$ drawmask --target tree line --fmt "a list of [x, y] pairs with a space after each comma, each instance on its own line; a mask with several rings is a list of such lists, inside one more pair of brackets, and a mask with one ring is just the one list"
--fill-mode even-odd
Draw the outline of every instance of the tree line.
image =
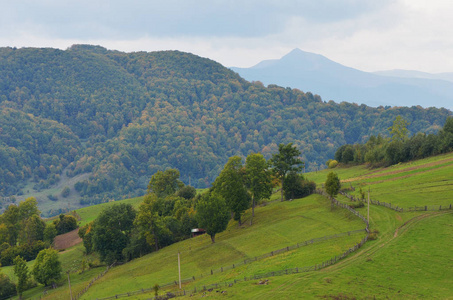
[[135, 258], [191, 236], [191, 228], [204, 228], [214, 244], [216, 234], [225, 230], [230, 220], [237, 221], [238, 225], [242, 226], [244, 213], [247, 209], [252, 208], [250, 223], [252, 226], [255, 205], [264, 199], [269, 199], [275, 186], [283, 182], [282, 201], [291, 197], [299, 198], [313, 193], [316, 186], [298, 173], [301, 169], [300, 151], [292, 143], [279, 145], [279, 151], [267, 161], [261, 153], [252, 153], [247, 156], [244, 165], [242, 157], [232, 155], [210, 188], [202, 194], [197, 194], [195, 188], [181, 183], [179, 170], [173, 169], [155, 172], [148, 184], [148, 192], [137, 211], [130, 205], [123, 204], [115, 205], [104, 210], [97, 219], [81, 228], [79, 232], [87, 252], [96, 251], [106, 263]]
[[397, 116], [394, 121], [392, 126], [388, 128], [391, 137], [385, 137], [381, 135], [371, 136], [365, 144], [346, 144], [338, 148], [335, 154], [335, 160], [340, 163], [347, 164], [353, 163], [358, 164], [368, 163], [372, 166], [386, 166], [408, 161], [446, 153], [453, 151], [453, 117], [447, 117], [443, 127], [436, 133], [432, 133], [428, 134], [419, 132], [409, 137], [409, 122], [401, 116]]
[[[4, 213], [0, 215], [0, 267], [5, 266], [14, 265], [14, 273], [17, 279], [16, 283], [12, 282], [6, 275], [0, 272], [0, 299], [7, 298], [18, 294], [21, 299], [23, 291], [35, 286], [37, 282], [46, 286], [57, 283], [61, 277], [61, 264], [58, 258], [58, 254], [56, 250], [52, 249], [52, 244], [55, 237], [59, 234], [65, 233], [77, 228], [77, 221], [73, 216], [67, 215], [60, 215], [57, 219], [52, 222], [47, 224], [41, 218], [36, 199], [32, 197], [19, 203], [19, 205], [12, 204], [8, 206]], [[36, 260], [31, 271], [27, 268], [26, 261]]]
[[[59, 181], [63, 171], [70, 177], [84, 173], [91, 173], [89, 178], [77, 184], [76, 188], [82, 197], [81, 206], [145, 194], [150, 176], [158, 171], [175, 168], [181, 171], [181, 182], [204, 189], [217, 178], [229, 157], [238, 155], [242, 157], [259, 152], [268, 160], [277, 149], [279, 144], [292, 142], [301, 150], [306, 170], [316, 170], [323, 167], [325, 161], [333, 156], [339, 145], [360, 143], [385, 131], [397, 114], [410, 121], [409, 130], [417, 132], [437, 133], [450, 112], [445, 109], [410, 107], [395, 108], [385, 107], [372, 108], [365, 105], [321, 101], [321, 97], [311, 93], [272, 85], [265, 87], [259, 82], [247, 82], [232, 71], [213, 61], [177, 51], [125, 53], [92, 46], [76, 45], [64, 51], [55, 49], [26, 49], [0, 48], [0, 145], [0, 196], [19, 195], [28, 181], [33, 181], [35, 190], [45, 189]], [[62, 205], [57, 201], [54, 206]]]

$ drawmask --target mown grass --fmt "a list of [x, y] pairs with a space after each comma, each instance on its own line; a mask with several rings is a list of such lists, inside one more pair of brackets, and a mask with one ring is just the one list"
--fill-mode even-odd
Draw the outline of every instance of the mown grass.
[[130, 204], [136, 209], [138, 209], [139, 205], [143, 202], [143, 197], [138, 197], [134, 198], [126, 199], [124, 200], [114, 201], [86, 207], [76, 210], [77, 214], [81, 217], [80, 226], [82, 226], [95, 220], [98, 215], [105, 209], [119, 203]]
[[[309, 197], [289, 202], [275, 202], [266, 206], [257, 208], [253, 226], [247, 225], [239, 228], [236, 222], [231, 222], [227, 230], [216, 237], [216, 244], [211, 244], [209, 236], [202, 236], [175, 244], [156, 252], [113, 269], [89, 290], [83, 299], [91, 299], [104, 297], [148, 287], [177, 280], [177, 251], [181, 253], [182, 278], [209, 274], [211, 269], [215, 269], [235, 263], [313, 238], [364, 228], [363, 222], [344, 210], [336, 209], [331, 212], [328, 200], [318, 195], [314, 195]], [[235, 271], [245, 275], [264, 271], [270, 268], [278, 269], [291, 267], [299, 265], [303, 266], [318, 263], [340, 253], [361, 239], [363, 235], [357, 235], [346, 238], [342, 238], [301, 248], [235, 269], [221, 274], [228, 277], [235, 276]], [[213, 275], [212, 280], [220, 280]], [[245, 225], [247, 220], [250, 216], [246, 214]]]
[[[253, 226], [248, 225], [250, 211], [245, 216], [245, 225], [240, 228], [232, 221], [224, 233], [218, 235], [216, 244], [212, 245], [208, 236], [203, 236], [181, 242], [118, 267], [113, 268], [84, 295], [83, 299], [94, 299], [151, 287], [156, 284], [177, 280], [177, 252], [181, 252], [182, 278], [205, 276], [183, 287], [188, 290], [213, 283], [229, 282], [249, 276], [288, 268], [301, 267], [317, 264], [340, 254], [360, 240], [364, 235], [335, 239], [293, 250], [210, 276], [210, 270], [231, 264], [309, 239], [365, 227], [359, 219], [340, 209], [331, 210], [328, 200], [318, 195], [314, 195], [307, 198], [283, 203], [275, 201], [257, 209]], [[396, 212], [381, 206], [372, 205], [370, 209], [370, 228], [377, 231], [377, 239], [367, 242], [365, 246], [338, 263], [320, 271], [273, 277], [269, 277], [269, 285], [258, 285], [258, 280], [237, 283], [230, 287], [222, 287], [218, 292], [196, 293], [192, 298], [208, 296], [212, 298], [255, 299], [315, 298], [338, 299], [427, 299], [452, 299], [453, 257], [451, 251], [453, 244], [453, 214], [449, 212]], [[453, 153], [427, 159], [380, 169], [369, 169], [363, 166], [334, 169], [347, 187], [351, 185], [358, 189], [371, 190], [371, 198], [406, 207], [421, 205], [442, 204], [453, 198], [449, 173], [453, 175], [452, 164], [445, 160], [453, 159]], [[77, 292], [84, 287], [90, 279], [101, 272], [101, 267], [74, 277], [73, 291]], [[304, 175], [319, 184], [324, 181], [330, 169]], [[67, 298], [68, 286], [63, 286], [43, 299]], [[94, 207], [81, 218], [85, 222], [93, 220], [100, 210]], [[153, 294], [143, 294], [127, 299], [149, 299]], [[357, 210], [366, 217], [366, 207]], [[271, 200], [278, 200], [281, 194], [275, 193]], [[339, 201], [348, 202], [348, 198], [339, 196]], [[223, 289], [227, 294], [220, 294]]]
[[453, 204], [453, 190], [451, 187], [453, 184], [453, 153], [442, 155], [429, 158], [378, 169], [368, 169], [363, 165], [319, 171], [320, 172], [307, 174], [308, 178], [315, 181], [320, 185], [326, 179], [328, 172], [333, 171], [337, 173], [342, 182], [342, 187], [355, 187], [356, 191], [351, 194], [359, 196], [359, 188], [367, 192], [370, 188], [371, 192], [370, 195], [372, 199], [393, 204], [405, 208], [417, 206], [446, 205]]

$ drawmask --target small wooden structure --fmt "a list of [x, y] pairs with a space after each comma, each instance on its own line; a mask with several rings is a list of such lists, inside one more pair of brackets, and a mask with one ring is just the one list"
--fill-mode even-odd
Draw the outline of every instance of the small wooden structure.
[[191, 230], [192, 236], [193, 237], [195, 237], [206, 233], [206, 231], [204, 229], [200, 228], [195, 228]]

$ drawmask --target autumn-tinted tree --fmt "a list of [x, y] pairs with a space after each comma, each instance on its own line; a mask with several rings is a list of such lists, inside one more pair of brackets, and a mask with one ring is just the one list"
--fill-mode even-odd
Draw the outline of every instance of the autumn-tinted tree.
[[58, 252], [51, 248], [40, 251], [35, 261], [32, 272], [34, 277], [36, 281], [46, 286], [54, 284], [60, 280], [62, 271], [61, 262], [59, 261]]
[[214, 193], [205, 193], [199, 200], [196, 207], [196, 214], [199, 225], [202, 228], [210, 235], [212, 243], [215, 243], [215, 235], [223, 231], [227, 228], [228, 222], [230, 218], [228, 208], [225, 201], [221, 196]]
[[92, 240], [93, 233], [92, 229], [93, 225], [94, 222], [89, 222], [91, 223], [86, 224], [79, 229], [78, 234], [80, 238], [82, 238], [85, 249], [86, 254], [88, 254], [92, 253], [93, 249]]
[[252, 153], [247, 156], [245, 165], [246, 177], [247, 186], [250, 192], [252, 199], [252, 217], [249, 224], [252, 224], [252, 220], [254, 216], [254, 211], [256, 203], [263, 199], [269, 199], [272, 193], [272, 180], [270, 172], [268, 165], [264, 156], [260, 153]]
[[229, 158], [222, 171], [213, 184], [213, 190], [225, 199], [227, 206], [234, 215], [234, 219], [238, 221], [241, 226], [241, 217], [245, 210], [250, 207], [250, 196], [247, 190], [246, 185], [245, 171], [242, 164], [242, 158], [238, 156], [234, 156]]
[[409, 123], [400, 115], [398, 115], [394, 121], [392, 126], [387, 129], [391, 132], [390, 133], [392, 141], [401, 141], [401, 142], [408, 138], [408, 134], [409, 132], [407, 126], [408, 128]]
[[301, 155], [301, 151], [297, 149], [297, 147], [292, 145], [292, 143], [288, 143], [287, 145], [283, 144], [279, 144], [278, 153], [273, 154], [270, 160], [271, 165], [274, 173], [281, 181], [281, 201], [283, 201], [283, 187], [285, 178], [287, 173], [291, 171], [296, 173], [302, 170], [303, 163], [299, 157]]
[[122, 252], [129, 242], [131, 232], [133, 228], [133, 224], [136, 214], [134, 208], [129, 204], [116, 204], [107, 208], [101, 212], [94, 222], [92, 230], [93, 230], [92, 242], [94, 250], [99, 253], [101, 260], [110, 264], [117, 260], [122, 260]]

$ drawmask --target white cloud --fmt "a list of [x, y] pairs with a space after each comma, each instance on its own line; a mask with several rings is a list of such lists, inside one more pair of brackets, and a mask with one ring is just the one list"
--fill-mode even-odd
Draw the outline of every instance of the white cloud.
[[82, 0], [75, 2], [20, 0], [6, 2], [0, 14], [0, 46], [15, 46], [54, 47], [64, 49], [75, 43], [95, 44], [122, 51], [148, 51], [177, 49], [213, 59], [227, 66], [249, 67], [262, 60], [279, 58], [295, 48], [322, 54], [342, 64], [369, 71], [400, 68], [434, 72], [453, 72], [453, 35], [451, 31], [453, 27], [453, 2], [437, 0], [389, 0], [383, 1], [365, 0], [305, 0], [301, 1], [291, 0], [221, 0], [214, 2], [206, 0], [131, 1], [107, 0]]

